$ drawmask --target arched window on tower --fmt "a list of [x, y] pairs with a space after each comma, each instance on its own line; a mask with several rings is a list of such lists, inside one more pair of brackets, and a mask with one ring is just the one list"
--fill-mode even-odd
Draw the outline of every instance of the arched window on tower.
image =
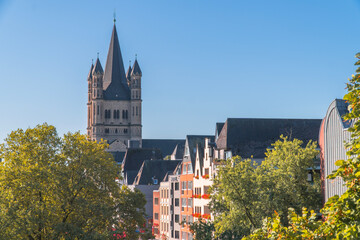
[[136, 116], [138, 116], [138, 107], [136, 105]]
[[117, 119], [120, 119], [120, 111], [118, 110], [116, 111], [117, 117]]
[[122, 110], [122, 118], [125, 119], [126, 119], [125, 112], [125, 110]]
[[113, 110], [113, 116], [115, 120], [117, 118], [116, 111], [117, 110]]
[[99, 105], [97, 105], [97, 114], [98, 116], [100, 111], [99, 110]]

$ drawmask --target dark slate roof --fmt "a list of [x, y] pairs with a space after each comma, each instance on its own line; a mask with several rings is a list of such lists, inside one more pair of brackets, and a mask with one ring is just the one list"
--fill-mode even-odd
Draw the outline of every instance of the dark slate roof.
[[130, 79], [130, 77], [132, 69], [130, 65], [126, 73], [126, 77], [129, 81]]
[[88, 79], [91, 79], [92, 77], [92, 73], [94, 66], [92, 63], [91, 66], [88, 76]]
[[193, 169], [195, 168], [196, 153], [196, 149], [197, 147], [204, 148], [205, 142], [205, 138], [210, 138], [210, 141], [213, 142], [214, 140], [214, 136], [210, 135], [187, 135], [186, 139], [189, 147], [190, 159], [186, 156], [184, 156], [183, 160], [186, 162], [191, 161]]
[[125, 74], [124, 66], [123, 62], [119, 43], [115, 23], [114, 25], [110, 43], [105, 69], [103, 82], [104, 90], [104, 100], [130, 100], [130, 90], [127, 84], [127, 80]]
[[142, 142], [142, 147], [145, 148], [151, 148], [160, 149], [164, 157], [170, 155], [171, 155], [177, 144], [182, 145], [186, 144], [185, 143], [185, 140], [179, 139], [143, 139]]
[[139, 170], [145, 160], [154, 160], [161, 159], [163, 158], [160, 150], [156, 149], [142, 148], [131, 148], [126, 151], [123, 162], [122, 163], [122, 169], [127, 179], [126, 179], [128, 183], [132, 183], [133, 182], [135, 177]]
[[178, 165], [181, 161], [182, 160], [145, 160], [142, 165], [133, 183], [133, 185], [152, 185], [153, 183], [153, 179], [157, 179], [159, 185], [162, 180], [163, 180], [165, 176], [169, 171], [173, 172]]
[[171, 155], [172, 159], [176, 160], [181, 159], [183, 158], [184, 152], [184, 144], [177, 144], [174, 150]]
[[120, 152], [116, 151], [118, 152], [110, 152], [113, 156], [115, 161], [120, 164], [121, 164], [124, 158], [125, 154], [125, 152]]
[[345, 116], [348, 112], [349, 113], [348, 107], [349, 105], [346, 100], [340, 99], [335, 99], [335, 104], [340, 116], [342, 120], [343, 126], [343, 128], [349, 128], [351, 126], [352, 122], [351, 120], [346, 121], [344, 118], [344, 114]]
[[95, 63], [95, 67], [94, 65], [92, 74], [97, 73], [103, 73], [103, 69], [100, 62], [99, 58], [98, 57]]
[[216, 142], [217, 148], [227, 150], [231, 149], [233, 155], [239, 155], [244, 158], [248, 158], [252, 156], [255, 158], [264, 158], [266, 150], [273, 143], [277, 140], [281, 134], [290, 137], [291, 139], [296, 138], [302, 140], [305, 144], [310, 140], [317, 141], [321, 122], [321, 119], [262, 119], [240, 118], [228, 118]]
[[216, 139], [214, 140], [216, 141], [218, 136], [219, 136], [220, 133], [225, 123], [221, 122], [217, 122], [219, 123], [216, 123], [215, 136]]
[[133, 65], [131, 75], [140, 75], [141, 77], [142, 73], [138, 63], [137, 59], [135, 59], [135, 61]]

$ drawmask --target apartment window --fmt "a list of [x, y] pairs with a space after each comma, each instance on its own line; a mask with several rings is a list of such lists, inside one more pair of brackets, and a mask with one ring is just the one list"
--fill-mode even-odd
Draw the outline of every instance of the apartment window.
[[197, 206], [196, 208], [195, 206], [195, 213], [200, 213], [201, 215], [201, 207]]
[[184, 209], [187, 205], [186, 200], [185, 198], [180, 199], [182, 200], [182, 211], [184, 211]]
[[179, 190], [179, 182], [176, 182], [175, 185], [175, 190]]
[[188, 189], [191, 190], [192, 190], [193, 186], [193, 182], [191, 181], [189, 181], [188, 184]]
[[194, 173], [193, 172], [192, 165], [190, 164], [188, 164], [188, 169], [187, 173], [190, 174]]
[[159, 198], [155, 198], [154, 200], [154, 204], [157, 205], [159, 204]]
[[179, 204], [179, 198], [175, 198], [175, 206], [177, 206], [178, 208]]
[[159, 219], [159, 215], [160, 214], [156, 213], [155, 212], [154, 217], [157, 221]]
[[179, 215], [177, 214], [175, 214], [175, 222], [178, 223], [179, 223]]
[[175, 238], [178, 239], [179, 239], [180, 235], [179, 237], [179, 231], [175, 231]]
[[209, 207], [208, 206], [204, 206], [204, 214], [210, 214], [211, 213]]
[[208, 175], [209, 173], [209, 168], [205, 168], [205, 175]]
[[204, 186], [204, 194], [209, 194], [208, 189], [209, 191], [209, 186]]
[[191, 208], [192, 206], [192, 200], [194, 199], [190, 198], [188, 200], [188, 207]]
[[186, 174], [187, 172], [187, 165], [184, 164], [183, 166], [183, 170], [182, 174]]

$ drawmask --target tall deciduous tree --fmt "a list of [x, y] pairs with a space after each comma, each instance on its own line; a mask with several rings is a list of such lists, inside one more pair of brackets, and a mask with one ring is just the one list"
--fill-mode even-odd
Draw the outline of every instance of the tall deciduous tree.
[[[31, 240], [52, 239], [108, 239], [114, 237], [114, 231], [121, 231], [122, 236], [129, 235], [139, 237], [142, 233], [135, 233], [135, 224], [137, 228], [144, 223], [144, 210], [145, 200], [143, 194], [137, 191], [133, 192], [121, 187], [116, 180], [119, 176], [120, 168], [109, 153], [105, 151], [107, 143], [88, 141], [85, 136], [78, 133], [73, 134], [69, 133], [62, 138], [58, 136], [55, 127], [44, 124], [31, 129], [24, 130], [20, 129], [9, 134], [4, 143], [0, 145], [0, 156], [3, 160], [0, 165], [0, 239], [27, 239]], [[130, 204], [135, 210], [126, 208]], [[126, 221], [132, 217], [132, 222]]]
[[314, 160], [318, 152], [316, 149], [316, 143], [311, 141], [304, 147], [302, 141], [296, 139], [290, 140], [286, 137], [281, 136], [279, 140], [273, 144], [273, 148], [267, 151], [265, 160], [258, 167], [252, 159], [243, 159], [237, 157], [224, 161], [218, 172], [211, 190], [212, 194], [211, 201], [211, 208], [215, 216], [215, 232], [217, 236], [226, 232], [231, 232], [238, 237], [246, 235], [257, 228], [261, 227], [262, 221], [265, 217], [270, 217], [276, 211], [277, 211], [283, 224], [287, 222], [288, 208], [292, 208], [300, 214], [302, 206], [319, 209], [321, 204], [319, 177], [313, 171], [315, 183], [307, 182], [309, 169], [314, 169]]
[[[316, 219], [314, 212], [309, 213], [305, 208], [301, 216], [291, 211], [290, 218], [290, 226], [285, 226], [278, 221], [278, 216], [274, 216], [265, 220], [263, 227], [257, 230], [245, 239], [341, 239], [360, 239], [360, 171], [360, 107], [360, 68], [358, 67], [347, 85], [348, 92], [343, 98], [348, 101], [351, 108], [350, 112], [345, 115], [345, 119], [353, 123], [349, 130], [352, 134], [351, 141], [346, 144], [348, 159], [335, 161], [335, 165], [339, 167], [336, 172], [328, 177], [331, 179], [338, 177], [342, 178], [345, 182], [348, 190], [341, 196], [336, 195], [329, 199], [322, 210], [324, 222]], [[354, 65], [360, 66], [359, 59]], [[356, 57], [360, 59], [360, 54], [359, 52]]]

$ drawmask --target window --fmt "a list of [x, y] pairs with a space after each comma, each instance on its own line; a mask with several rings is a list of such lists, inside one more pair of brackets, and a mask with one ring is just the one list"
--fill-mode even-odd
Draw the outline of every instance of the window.
[[204, 214], [210, 214], [211, 213], [209, 207], [208, 206], [204, 206]]
[[182, 194], [184, 194], [184, 192], [187, 188], [187, 182], [185, 181], [183, 182], [182, 183]]
[[179, 190], [179, 182], [176, 182], [175, 185], [175, 190]]
[[177, 206], [178, 208], [179, 204], [179, 198], [175, 198], [175, 206]]
[[183, 208], [187, 206], [186, 198], [182, 198], [181, 201], [182, 199], [182, 210], [185, 209]]
[[159, 219], [159, 215], [160, 214], [156, 213], [155, 212], [154, 217], [157, 221]]
[[190, 209], [192, 206], [192, 200], [194, 199], [190, 198], [188, 200], [188, 205], [187, 205]]
[[122, 110], [122, 118], [125, 119], [126, 119], [125, 114], [125, 110]]
[[155, 198], [154, 200], [154, 204], [157, 205], [159, 204], [159, 198]]
[[99, 105], [97, 105], [97, 115], [99, 115]]
[[138, 107], [136, 105], [136, 116], [138, 116]]
[[205, 168], [205, 175], [209, 175], [209, 168]]
[[187, 172], [187, 165], [184, 164], [183, 166], [183, 170], [182, 174], [186, 174]]
[[132, 111], [132, 116], [134, 116], [134, 113], [135, 111], [133, 106]]
[[191, 163], [189, 164], [188, 165], [188, 169], [187, 173], [190, 174], [194, 173], [193, 172], [192, 165]]
[[128, 129], [124, 129], [124, 132], [125, 134], [128, 133]]
[[179, 231], [175, 231], [175, 238], [178, 239], [179, 239]]
[[115, 133], [118, 133], [118, 129], [115, 129]]
[[105, 128], [105, 133], [109, 133], [109, 128]]
[[209, 187], [210, 186], [204, 186], [204, 194], [210, 194], [208, 193]]
[[192, 190], [193, 186], [193, 182], [191, 181], [189, 181], [188, 184], [188, 190]]
[[195, 213], [200, 213], [201, 215], [201, 207], [197, 207], [199, 206], [195, 207]]

